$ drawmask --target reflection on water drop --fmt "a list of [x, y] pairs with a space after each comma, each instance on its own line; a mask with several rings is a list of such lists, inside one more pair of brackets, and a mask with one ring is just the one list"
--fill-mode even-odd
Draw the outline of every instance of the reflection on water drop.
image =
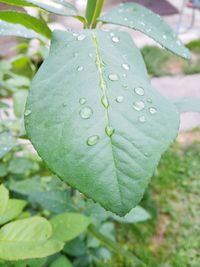
[[105, 130], [106, 134], [110, 137], [112, 137], [113, 133], [114, 135], [115, 130], [112, 126], [108, 125]]
[[83, 72], [83, 66], [78, 66], [77, 71], [81, 72], [82, 70]]
[[140, 116], [139, 118], [139, 122], [144, 123], [146, 120], [145, 116]]
[[145, 103], [142, 101], [137, 101], [133, 103], [133, 107], [136, 111], [140, 111], [144, 109], [145, 107]]
[[109, 80], [114, 81], [118, 81], [119, 80], [119, 76], [116, 74], [111, 74], [108, 76]]
[[112, 39], [113, 42], [117, 43], [121, 40], [116, 36], [113, 36]]
[[144, 89], [141, 87], [136, 87], [134, 90], [136, 94], [139, 94], [137, 95], [143, 96], [144, 94]]
[[149, 107], [149, 112], [154, 115], [155, 114], [157, 113], [157, 109], [153, 107], [151, 107], [150, 109]]
[[123, 96], [119, 96], [116, 98], [116, 102], [120, 103], [123, 102], [124, 98]]
[[82, 34], [78, 36], [77, 39], [79, 41], [81, 41], [85, 39], [87, 37], [83, 34]]
[[79, 103], [82, 105], [86, 104], [86, 102], [87, 102], [85, 98], [80, 98]]
[[130, 69], [130, 66], [128, 64], [124, 63], [123, 62], [122, 67], [123, 69], [128, 70]]
[[93, 112], [91, 108], [89, 107], [85, 107], [81, 109], [80, 114], [81, 118], [86, 119], [88, 119], [92, 116]]
[[88, 147], [89, 146], [93, 146], [97, 144], [99, 140], [100, 139], [98, 135], [92, 135], [94, 136], [90, 136], [87, 140]]
[[24, 114], [26, 116], [30, 115], [31, 114], [31, 110], [27, 109]]

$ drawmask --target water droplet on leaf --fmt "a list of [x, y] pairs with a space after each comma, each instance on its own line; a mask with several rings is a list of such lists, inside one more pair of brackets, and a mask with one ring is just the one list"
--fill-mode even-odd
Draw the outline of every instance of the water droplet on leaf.
[[85, 39], [87, 37], [83, 34], [82, 34], [78, 36], [77, 39], [79, 41], [81, 41]]
[[77, 70], [80, 72], [81, 71], [83, 71], [83, 66], [78, 66]]
[[144, 89], [142, 87], [138, 87], [134, 89], [135, 93], [141, 96], [145, 95], [144, 94]]
[[111, 74], [108, 76], [109, 80], [114, 81], [118, 81], [119, 80], [119, 76], [116, 74]]
[[106, 134], [110, 137], [112, 137], [113, 133], [114, 135], [115, 130], [112, 126], [108, 125], [105, 130]]
[[139, 118], [139, 122], [144, 123], [146, 120], [145, 116], [140, 116]]
[[106, 96], [103, 96], [101, 100], [101, 102], [106, 109], [109, 107], [109, 102]]
[[88, 119], [92, 116], [93, 112], [91, 108], [89, 107], [85, 107], [81, 109], [80, 114], [81, 118], [86, 119]]
[[121, 40], [116, 36], [114, 36], [113, 38], [112, 36], [112, 41], [116, 43], [117, 43]]
[[145, 107], [145, 103], [142, 101], [138, 101], [133, 103], [133, 108], [138, 111], [140, 111], [144, 109]]
[[124, 63], [123, 65], [122, 63], [122, 68], [126, 70], [129, 70], [130, 68], [130, 66], [128, 64]]
[[123, 102], [124, 98], [123, 96], [119, 96], [116, 98], [116, 102], [120, 103]]
[[153, 107], [151, 107], [150, 109], [149, 107], [149, 112], [152, 114], [156, 114], [157, 113], [157, 109]]
[[87, 102], [85, 98], [80, 98], [79, 103], [82, 105], [86, 104], [86, 102]]
[[99, 140], [100, 139], [98, 135], [92, 135], [94, 136], [90, 136], [87, 140], [87, 144], [90, 146], [93, 146], [97, 144]]

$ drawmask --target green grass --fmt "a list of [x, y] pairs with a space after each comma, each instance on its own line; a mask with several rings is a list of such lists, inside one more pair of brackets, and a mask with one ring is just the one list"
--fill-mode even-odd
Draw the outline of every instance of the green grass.
[[[152, 180], [150, 188], [143, 199], [142, 204], [145, 208], [151, 212], [153, 218], [149, 222], [133, 225], [118, 225], [118, 238], [119, 242], [125, 244], [124, 246], [135, 253], [144, 260], [148, 267], [200, 267], [200, 200], [199, 196], [200, 188], [200, 143], [194, 143], [185, 147], [181, 147], [177, 144], [173, 145], [163, 157], [156, 173]], [[113, 266], [122, 267], [129, 267], [130, 265], [120, 258], [115, 258]]]
[[174, 75], [178, 74], [176, 72], [188, 75], [193, 74], [200, 73], [200, 39], [188, 43], [186, 46], [190, 49], [190, 50], [194, 56], [193, 57], [191, 61], [186, 61], [180, 58], [166, 50], [151, 46], [146, 46], [140, 50], [144, 58], [144, 60], [146, 64], [148, 72], [151, 76], [159, 77], [169, 75]]

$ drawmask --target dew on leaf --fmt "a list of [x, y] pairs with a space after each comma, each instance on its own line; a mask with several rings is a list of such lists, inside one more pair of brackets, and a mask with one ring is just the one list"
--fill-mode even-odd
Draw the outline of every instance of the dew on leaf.
[[80, 34], [77, 38], [78, 41], [81, 41], [85, 39], [87, 37], [83, 34]]
[[118, 81], [119, 80], [119, 76], [116, 74], [111, 74], [108, 76], [109, 80], [114, 81]]
[[157, 113], [157, 109], [153, 107], [151, 107], [150, 109], [149, 107], [149, 112], [154, 115], [155, 114]]
[[130, 69], [130, 66], [128, 64], [124, 63], [123, 62], [122, 67], [123, 69], [128, 70]]
[[119, 96], [116, 98], [116, 102], [120, 103], [123, 102], [124, 98], [123, 96]]
[[31, 114], [31, 110], [27, 109], [24, 114], [26, 116], [30, 115]]
[[139, 122], [144, 123], [146, 120], [145, 116], [140, 116], [139, 118]]
[[152, 99], [148, 98], [147, 101], [148, 103], [152, 103]]
[[117, 43], [121, 40], [116, 36], [114, 36], [113, 38], [112, 36], [112, 41], [115, 43]]
[[78, 69], [76, 70], [80, 72], [83, 71], [83, 66], [79, 66], [76, 68]]
[[133, 107], [136, 111], [140, 111], [144, 109], [145, 107], [145, 103], [142, 101], [137, 101], [133, 103]]
[[106, 134], [110, 137], [112, 137], [113, 133], [114, 135], [115, 130], [112, 126], [108, 125], [109, 126], [106, 126], [105, 130]]
[[90, 136], [87, 140], [87, 145], [89, 146], [93, 146], [97, 144], [99, 140], [100, 139], [98, 135], [92, 135], [94, 136]]
[[106, 96], [103, 96], [101, 100], [101, 102], [106, 109], [109, 107], [109, 102]]
[[85, 102], [87, 102], [85, 98], [80, 98], [79, 101], [80, 104], [83, 105], [87, 103]]
[[89, 107], [85, 107], [80, 110], [80, 114], [81, 118], [85, 119], [89, 119], [92, 115], [93, 114], [93, 110]]
[[136, 87], [134, 90], [136, 94], [139, 94], [137, 95], [143, 96], [144, 94], [144, 89], [141, 87]]

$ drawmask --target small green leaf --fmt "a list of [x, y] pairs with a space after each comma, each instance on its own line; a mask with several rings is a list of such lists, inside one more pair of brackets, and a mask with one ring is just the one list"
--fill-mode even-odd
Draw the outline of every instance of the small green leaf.
[[52, 228], [50, 223], [45, 219], [41, 217], [34, 217], [26, 219], [25, 219], [12, 222], [4, 226], [0, 229], [0, 241], [23, 241], [21, 242], [30, 241], [44, 241], [51, 237], [52, 233]]
[[[102, 205], [106, 209], [123, 216], [139, 203], [161, 156], [176, 137], [179, 126], [179, 114], [174, 105], [151, 87], [143, 59], [128, 33], [116, 31], [111, 33], [98, 30], [75, 33], [54, 31], [50, 55], [37, 73], [33, 81], [27, 101], [25, 115], [25, 124], [28, 135], [35, 148], [51, 170], [70, 185]], [[68, 42], [70, 46], [65, 47]]]
[[200, 98], [188, 97], [180, 99], [178, 99], [174, 100], [173, 102], [176, 106], [178, 109], [180, 113], [191, 112], [200, 112]]
[[[49, 239], [51, 240], [41, 241], [29, 241], [27, 242], [23, 241], [11, 240], [9, 242], [5, 240], [6, 241], [0, 241], [0, 259], [11, 261], [15, 260], [26, 259], [39, 258], [43, 258], [54, 254], [62, 250], [64, 243], [60, 242], [56, 240], [53, 240]], [[16, 230], [15, 228], [14, 231]]]
[[4, 213], [0, 214], [0, 225], [2, 225], [14, 219], [18, 216], [20, 215], [20, 214], [23, 210], [27, 203], [27, 202], [23, 200], [13, 199], [9, 199], [8, 202], [6, 210], [5, 209]]
[[[51, 31], [48, 27], [46, 23], [41, 20], [29, 15], [25, 13], [18, 12], [12, 11], [1, 11], [0, 14], [0, 20], [8, 23], [12, 23], [17, 25], [21, 25], [21, 26], [33, 31], [39, 34], [40, 35], [44, 35], [45, 37], [50, 39], [51, 37]], [[26, 37], [26, 35], [23, 31], [21, 37]], [[20, 30], [19, 28], [19, 32], [20, 34]], [[1, 31], [2, 33], [2, 28]]]
[[14, 92], [13, 99], [13, 106], [15, 114], [18, 118], [22, 117], [24, 113], [26, 100], [28, 95], [28, 91], [26, 90], [18, 90], [15, 94]]
[[73, 16], [77, 15], [77, 10], [74, 5], [66, 1], [60, 0], [47, 0], [49, 1], [43, 0], [25, 0], [25, 1], [34, 5], [45, 10], [59, 15], [68, 16]]
[[0, 159], [6, 154], [10, 151], [15, 147], [17, 146], [17, 141], [12, 135], [10, 132], [1, 132], [0, 135]]
[[1, 185], [0, 186], [0, 218], [1, 216], [6, 210], [9, 198], [9, 192], [3, 184]]
[[121, 217], [114, 215], [111, 217], [115, 220], [121, 223], [136, 223], [145, 221], [150, 219], [151, 217], [149, 213], [146, 210], [139, 206], [137, 206], [129, 212], [126, 216], [122, 217]]
[[72, 267], [72, 265], [70, 261], [64, 256], [61, 256], [53, 262], [50, 266], [51, 267]]
[[121, 25], [122, 26], [128, 27], [132, 29], [138, 30], [142, 32], [153, 39], [164, 47], [176, 54], [186, 59], [191, 59], [191, 54], [188, 49], [184, 47], [180, 40], [177, 39], [177, 35], [161, 17], [150, 10], [141, 5], [134, 3], [128, 3], [124, 4], [121, 4], [110, 11], [98, 19], [105, 23]]
[[52, 238], [57, 240], [66, 242], [73, 239], [79, 235], [84, 231], [85, 231], [90, 223], [90, 219], [87, 217], [83, 215], [74, 213], [64, 213], [53, 217], [50, 221], [52, 225], [53, 231], [53, 233]]

